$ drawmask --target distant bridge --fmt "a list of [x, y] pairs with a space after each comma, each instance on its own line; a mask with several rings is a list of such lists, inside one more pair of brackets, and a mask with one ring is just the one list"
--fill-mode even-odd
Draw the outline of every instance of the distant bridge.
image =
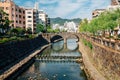
[[66, 43], [68, 38], [73, 38], [77, 39], [78, 42], [79, 40], [79, 33], [73, 33], [64, 32], [60, 33], [42, 33], [42, 36], [47, 40], [50, 42], [55, 42], [57, 40], [63, 39], [64, 41], [64, 43]]

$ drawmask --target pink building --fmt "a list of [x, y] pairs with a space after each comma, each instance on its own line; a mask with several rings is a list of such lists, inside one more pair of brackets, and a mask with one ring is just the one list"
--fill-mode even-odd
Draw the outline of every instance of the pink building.
[[18, 27], [25, 28], [25, 9], [16, 5], [12, 0], [3, 0], [5, 1], [1, 1], [0, 4], [0, 8], [4, 10], [2, 11], [6, 11], [4, 12], [8, 13], [9, 16], [9, 20], [13, 21], [12, 22], [10, 26], [15, 28]]

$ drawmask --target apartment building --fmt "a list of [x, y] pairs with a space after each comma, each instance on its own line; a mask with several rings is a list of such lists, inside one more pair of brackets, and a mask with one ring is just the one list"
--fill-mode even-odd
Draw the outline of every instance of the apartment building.
[[92, 18], [94, 18], [98, 16], [107, 9], [97, 9], [93, 11], [92, 14]]
[[45, 27], [49, 25], [50, 25], [50, 18], [48, 18], [48, 15], [42, 11], [42, 10], [38, 12], [39, 9], [37, 8], [39, 8], [38, 3], [35, 3], [35, 5], [34, 9], [30, 8], [32, 9], [26, 9], [22, 7], [20, 7], [13, 2], [13, 0], [0, 0], [0, 7], [4, 12], [8, 13], [8, 17], [10, 21], [11, 21], [13, 22], [9, 25], [14, 28], [19, 27], [24, 28], [26, 29], [31, 28], [32, 32], [35, 33], [36, 29], [36, 25], [39, 23], [45, 26]]
[[42, 25], [46, 26], [47, 19], [48, 15], [46, 15], [46, 12], [45, 14], [43, 10], [42, 10], [38, 12], [38, 16], [41, 21], [42, 19]]
[[20, 7], [17, 5], [11, 0], [2, 0], [4, 1], [0, 1], [0, 7], [4, 12], [8, 13], [9, 20], [13, 22], [10, 24], [10, 26], [14, 28], [18, 27], [25, 28], [25, 9], [21, 7]]
[[35, 9], [27, 9], [26, 8], [25, 13], [26, 17], [25, 15], [26, 21], [26, 29], [31, 28], [33, 34], [34, 32], [35, 34], [36, 29], [36, 26], [38, 22], [38, 11]]

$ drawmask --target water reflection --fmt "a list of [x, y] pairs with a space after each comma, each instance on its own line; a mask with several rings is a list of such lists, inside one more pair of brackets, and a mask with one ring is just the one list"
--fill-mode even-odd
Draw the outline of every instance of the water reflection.
[[[17, 80], [29, 80], [27, 79], [36, 80], [86, 80], [86, 76], [85, 76], [83, 71], [80, 69], [80, 65], [82, 65], [74, 62], [66, 61], [68, 62], [52, 62], [48, 61], [44, 62], [43, 60], [43, 62], [39, 60], [36, 60], [34, 64], [25, 72], [20, 76], [19, 76]], [[68, 40], [66, 45], [65, 43], [64, 45], [63, 41], [62, 41], [55, 43], [50, 47], [49, 47], [40, 54], [39, 55], [43, 54], [41, 55], [57, 56], [81, 56], [80, 51], [79, 53], [78, 49], [75, 49], [78, 47], [76, 42], [73, 38], [72, 40]]]
[[74, 39], [68, 39], [66, 44], [63, 43], [63, 41], [60, 41], [51, 45], [51, 49], [57, 52], [59, 51], [63, 52], [62, 51], [66, 52], [65, 51], [67, 52], [70, 51], [68, 52], [72, 51], [76, 51], [74, 50], [78, 49], [79, 45], [76, 43], [76, 39], [72, 40]]

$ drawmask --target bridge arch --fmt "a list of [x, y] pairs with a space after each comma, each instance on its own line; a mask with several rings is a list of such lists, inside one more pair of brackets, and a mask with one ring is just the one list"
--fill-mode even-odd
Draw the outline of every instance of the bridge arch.
[[53, 43], [54, 42], [57, 40], [61, 40], [60, 39], [62, 40], [63, 38], [64, 37], [58, 34], [56, 35], [51, 36], [50, 41], [51, 42]]
[[75, 34], [71, 34], [67, 36], [66, 35], [66, 39], [72, 38], [76, 38], [78, 43], [79, 39], [79, 36]]

